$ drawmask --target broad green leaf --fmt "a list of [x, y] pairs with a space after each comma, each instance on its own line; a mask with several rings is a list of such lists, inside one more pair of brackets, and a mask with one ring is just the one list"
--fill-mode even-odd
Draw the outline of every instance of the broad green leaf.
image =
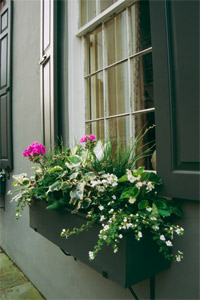
[[150, 215], [152, 217], [158, 217], [159, 213], [158, 214], [158, 210], [155, 204], [153, 202], [152, 207], [152, 211]]
[[150, 181], [155, 184], [160, 185], [163, 183], [161, 178], [156, 174], [153, 172], [145, 172], [143, 173], [142, 173], [141, 177], [141, 181]]
[[56, 171], [61, 171], [64, 169], [60, 166], [55, 166], [49, 170], [49, 172], [50, 174]]
[[58, 181], [60, 180], [57, 181], [50, 186], [49, 187], [48, 192], [47, 190], [47, 194], [50, 192], [56, 191], [60, 190], [62, 185], [62, 181]]
[[167, 209], [162, 209], [158, 208], [158, 211], [161, 216], [166, 216], [166, 217], [171, 215], [170, 211]]
[[140, 167], [134, 172], [133, 176], [138, 177], [136, 176], [142, 175], [143, 171], [144, 171], [144, 167]]
[[69, 178], [69, 180], [72, 180], [77, 178], [79, 174], [79, 172], [75, 172], [71, 174]]
[[76, 155], [68, 157], [68, 162], [65, 163], [68, 168], [71, 169], [75, 167], [78, 167], [81, 163], [82, 161], [80, 156]]
[[81, 182], [78, 182], [76, 185], [75, 189], [70, 192], [70, 196], [72, 200], [81, 200], [83, 199], [83, 195], [85, 183]]
[[149, 205], [149, 201], [147, 200], [142, 200], [142, 201], [138, 203], [138, 208], [140, 209], [144, 209], [148, 207]]
[[167, 204], [163, 201], [158, 199], [159, 200], [155, 200], [154, 202], [157, 207], [157, 208], [162, 209], [167, 209], [168, 208]]
[[140, 191], [136, 186], [134, 187], [133, 188], [130, 193], [130, 196], [134, 198], [136, 198], [138, 195]]
[[45, 208], [48, 210], [55, 210], [61, 207], [61, 203], [58, 201], [56, 201], [50, 205]]
[[123, 175], [120, 179], [119, 177], [118, 182], [127, 182], [128, 181], [128, 177], [126, 173], [125, 175]]
[[177, 207], [171, 207], [171, 211], [175, 214], [180, 217], [184, 217], [184, 215], [182, 211], [182, 210]]

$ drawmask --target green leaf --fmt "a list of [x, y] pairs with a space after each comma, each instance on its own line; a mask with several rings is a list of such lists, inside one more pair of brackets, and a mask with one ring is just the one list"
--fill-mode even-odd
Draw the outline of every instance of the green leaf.
[[140, 209], [144, 209], [148, 207], [149, 205], [149, 201], [147, 200], [142, 200], [142, 201], [138, 203], [138, 208]]
[[55, 166], [48, 171], [50, 174], [57, 171], [63, 171], [63, 168], [60, 166]]
[[163, 183], [161, 178], [156, 174], [153, 172], [145, 172], [143, 173], [142, 173], [141, 177], [141, 181], [150, 181], [155, 184], [160, 185]]
[[140, 167], [135, 171], [137, 172], [134, 172], [133, 176], [138, 177], [136, 176], [142, 175], [143, 171], [144, 171], [144, 167]]
[[125, 175], [123, 175], [120, 179], [119, 177], [118, 182], [127, 182], [128, 181], [128, 177], [126, 173]]
[[166, 216], [166, 217], [171, 215], [170, 210], [166, 209], [160, 209], [159, 207], [158, 211], [161, 216]]
[[81, 200], [83, 199], [83, 195], [85, 183], [81, 182], [78, 182], [76, 185], [75, 189], [70, 192], [70, 196], [73, 202], [74, 199], [75, 200]]
[[178, 216], [182, 218], [183, 216], [184, 218], [184, 215], [182, 211], [182, 210], [177, 207], [171, 207], [171, 211]]
[[132, 198], [136, 198], [138, 195], [140, 191], [136, 186], [134, 187], [133, 187], [130, 193], [130, 195]]
[[152, 211], [150, 215], [150, 217], [158, 217], [159, 215], [158, 210], [155, 204], [153, 202], [152, 207]]
[[49, 187], [48, 192], [47, 190], [47, 194], [50, 192], [56, 191], [60, 190], [62, 185], [62, 181], [57, 181], [50, 186]]
[[46, 207], [47, 210], [55, 210], [61, 207], [61, 203], [59, 201], [55, 201], [54, 203]]
[[71, 169], [75, 167], [78, 167], [81, 163], [82, 161], [80, 156], [76, 155], [68, 157], [68, 162], [65, 163], [68, 168]]
[[162, 200], [160, 199], [156, 200], [154, 202], [157, 207], [157, 208], [162, 209], [167, 209], [168, 207], [166, 203]]

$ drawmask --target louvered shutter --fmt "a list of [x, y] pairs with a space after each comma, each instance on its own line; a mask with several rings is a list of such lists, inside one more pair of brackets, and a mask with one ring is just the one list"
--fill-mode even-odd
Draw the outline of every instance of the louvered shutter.
[[161, 1], [150, 1], [151, 27], [152, 35], [153, 57], [154, 87], [154, 94], [156, 113], [157, 164], [157, 170], [159, 175], [163, 178], [164, 182], [162, 193], [167, 196], [185, 199], [200, 200], [199, 187], [199, 158], [200, 154], [199, 149], [199, 48], [199, 1], [185, 1], [163, 0]]
[[6, 5], [3, 8], [0, 13], [0, 169], [5, 169], [12, 170], [12, 110], [11, 112], [12, 107], [11, 102], [11, 18], [11, 1], [8, 1]]
[[41, 38], [40, 61], [41, 90], [41, 102], [42, 124], [42, 132], [43, 142], [47, 148], [53, 148], [57, 137], [57, 101], [56, 97], [57, 93], [56, 86], [57, 86], [56, 81], [57, 78], [56, 73], [56, 46], [55, 48], [56, 42], [56, 1], [52, 0], [41, 0]]

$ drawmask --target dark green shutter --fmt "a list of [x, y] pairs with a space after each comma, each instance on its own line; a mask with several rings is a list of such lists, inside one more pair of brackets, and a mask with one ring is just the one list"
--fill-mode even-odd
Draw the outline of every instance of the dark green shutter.
[[200, 200], [199, 189], [199, 120], [199, 1], [150, 1], [151, 27], [152, 35], [153, 57], [153, 64], [155, 91], [156, 123], [157, 155], [157, 170], [159, 175], [163, 178], [164, 182], [162, 193], [167, 196], [185, 199]]
[[12, 170], [12, 120], [11, 89], [11, 1], [8, 2], [3, 8], [0, 13], [0, 169], [5, 169]]
[[56, 72], [56, 59], [55, 61], [56, 53], [56, 1], [52, 0], [41, 0], [41, 41], [40, 54], [41, 94], [41, 102], [42, 124], [42, 131], [43, 143], [49, 148], [53, 148], [57, 137], [57, 101], [56, 96], [57, 92], [56, 87], [57, 87], [56, 80], [57, 79]]

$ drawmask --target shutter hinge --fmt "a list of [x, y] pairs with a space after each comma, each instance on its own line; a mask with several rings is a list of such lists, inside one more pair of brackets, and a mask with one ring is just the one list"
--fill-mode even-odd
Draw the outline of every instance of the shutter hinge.
[[47, 64], [46, 63], [46, 61], [47, 63], [50, 58], [50, 56], [45, 55], [41, 58], [43, 59], [38, 63], [41, 65]]

